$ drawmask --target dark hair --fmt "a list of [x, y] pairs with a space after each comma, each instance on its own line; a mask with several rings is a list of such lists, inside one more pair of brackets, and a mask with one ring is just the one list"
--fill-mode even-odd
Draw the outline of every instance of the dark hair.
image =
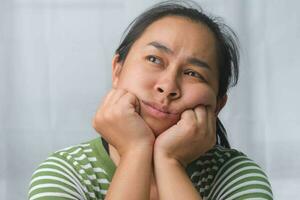
[[[222, 97], [226, 94], [229, 87], [237, 84], [239, 72], [239, 61], [238, 40], [236, 35], [230, 27], [221, 22], [221, 18], [212, 17], [205, 14], [199, 5], [192, 1], [176, 1], [168, 1], [160, 2], [144, 12], [132, 21], [125, 31], [121, 42], [114, 54], [119, 54], [119, 58], [118, 62], [123, 62], [130, 50], [133, 44], [143, 33], [147, 27], [157, 20], [167, 16], [180, 16], [205, 25], [213, 32], [216, 40], [217, 58], [219, 77], [219, 87], [218, 98]], [[217, 132], [218, 138], [224, 146], [229, 147], [229, 144], [227, 140], [225, 130], [220, 121], [218, 119], [217, 128]], [[224, 130], [224, 134], [220, 133], [220, 130]]]

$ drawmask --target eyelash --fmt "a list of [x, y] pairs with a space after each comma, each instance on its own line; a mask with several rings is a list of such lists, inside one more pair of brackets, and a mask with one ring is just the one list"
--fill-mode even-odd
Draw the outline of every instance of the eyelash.
[[[190, 70], [190, 71], [185, 72], [185, 74], [187, 74], [192, 73], [196, 75], [190, 75], [192, 76], [206, 82], [206, 80], [200, 73], [193, 71]], [[160, 63], [156, 63], [152, 61], [151, 62], [151, 58], [155, 58], [153, 59], [158, 60], [161, 62], [162, 62], [161, 59], [155, 56], [151, 55], [147, 56], [146, 59], [150, 62], [154, 63], [155, 64], [162, 64]]]
[[162, 64], [160, 63], [156, 63], [150, 60], [152, 58], [153, 58], [160, 61], [161, 62], [162, 62], [161, 59], [155, 56], [151, 55], [150, 55], [146, 57], [147, 60], [153, 63], [158, 64]]
[[184, 73], [186, 74], [193, 73], [196, 75], [190, 75], [197, 78], [201, 80], [206, 82], [206, 80], [200, 73], [193, 71], [188, 71]]

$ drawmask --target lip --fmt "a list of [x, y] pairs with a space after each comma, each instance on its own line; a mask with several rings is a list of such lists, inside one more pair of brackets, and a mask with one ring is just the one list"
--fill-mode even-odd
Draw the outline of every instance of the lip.
[[178, 116], [178, 113], [177, 113], [173, 111], [169, 110], [167, 106], [162, 106], [158, 104], [151, 102], [149, 102], [141, 101], [145, 108], [147, 112], [151, 114], [153, 116], [157, 118], [173, 118]]

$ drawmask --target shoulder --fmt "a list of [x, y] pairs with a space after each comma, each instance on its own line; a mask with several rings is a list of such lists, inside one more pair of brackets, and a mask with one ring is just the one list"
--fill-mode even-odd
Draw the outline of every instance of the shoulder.
[[109, 177], [102, 162], [99, 159], [98, 152], [93, 146], [94, 140], [88, 142], [72, 146], [55, 152], [48, 157], [45, 161], [40, 164], [33, 174], [30, 184], [29, 195], [29, 199], [65, 198], [68, 199], [88, 199], [93, 198], [102, 199], [102, 195], [105, 195], [108, 188], [109, 181]]
[[191, 179], [195, 186], [197, 186], [200, 191], [200, 193], [208, 199], [249, 199], [253, 198], [266, 199], [272, 199], [272, 194], [271, 187], [266, 174], [260, 166], [246, 155], [238, 150], [225, 148], [220, 146], [215, 146], [215, 147], [202, 156], [194, 162], [194, 169], [191, 174]]

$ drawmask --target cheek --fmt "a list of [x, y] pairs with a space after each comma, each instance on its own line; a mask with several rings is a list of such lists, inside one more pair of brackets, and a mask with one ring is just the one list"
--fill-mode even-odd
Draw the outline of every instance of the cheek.
[[215, 92], [209, 87], [207, 86], [204, 86], [200, 87], [190, 88], [190, 89], [185, 91], [183, 102], [184, 102], [186, 109], [189, 108], [193, 108], [197, 106], [198, 105], [212, 106], [213, 110], [216, 106], [216, 96]]
[[119, 87], [120, 87], [136, 95], [136, 96], [140, 96], [143, 92], [144, 93], [153, 87], [153, 85], [155, 82], [155, 75], [154, 77], [151, 73], [147, 73], [147, 71], [143, 70], [142, 71], [142, 66], [138, 66], [133, 68], [134, 67], [126, 68], [129, 70], [124, 70], [121, 77]]

